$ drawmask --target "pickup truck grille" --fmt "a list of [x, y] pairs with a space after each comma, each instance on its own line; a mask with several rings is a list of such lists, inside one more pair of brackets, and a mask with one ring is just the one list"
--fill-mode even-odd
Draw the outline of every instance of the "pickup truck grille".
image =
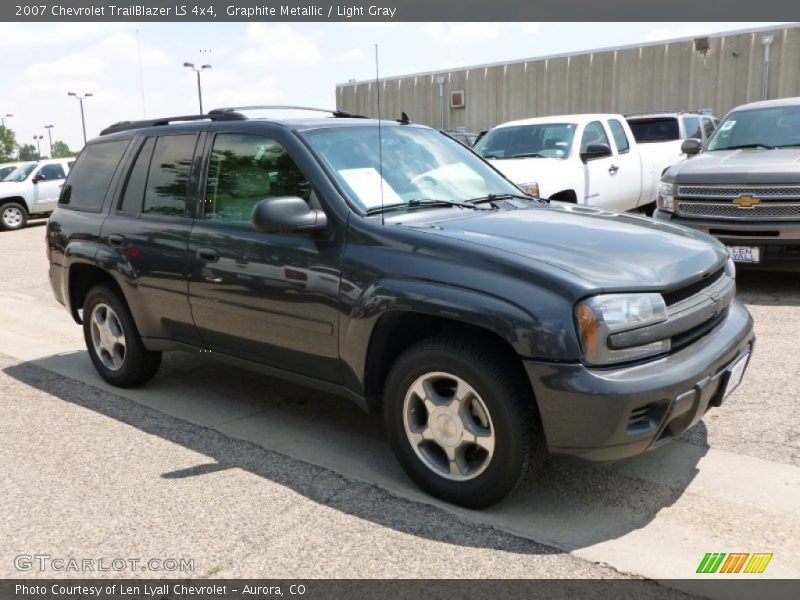
[[742, 186], [678, 185], [677, 195], [681, 198], [712, 199], [716, 200], [725, 199], [732, 199], [744, 195], [752, 196], [757, 198], [782, 199], [792, 199], [800, 201], [800, 186]]
[[686, 202], [678, 201], [678, 213], [683, 216], [690, 217], [707, 217], [737, 220], [800, 220], [800, 203], [774, 202], [763, 202], [752, 207], [744, 208], [732, 203]]

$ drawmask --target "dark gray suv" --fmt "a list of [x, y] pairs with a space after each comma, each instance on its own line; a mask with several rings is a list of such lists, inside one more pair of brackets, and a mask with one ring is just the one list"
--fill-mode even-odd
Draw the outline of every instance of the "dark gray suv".
[[436, 130], [402, 122], [378, 122], [334, 112], [332, 117], [296, 120], [250, 119], [232, 108], [205, 115], [117, 124], [86, 145], [67, 181], [47, 230], [51, 283], [56, 296], [83, 327], [88, 352], [102, 378], [118, 386], [138, 385], [156, 375], [163, 350], [209, 351], [222, 359], [349, 398], [368, 411], [382, 414], [390, 443], [410, 477], [432, 495], [467, 506], [483, 508], [502, 499], [551, 452], [605, 461], [640, 454], [678, 436], [736, 388], [747, 365], [753, 340], [751, 316], [735, 298], [734, 270], [724, 247], [707, 235], [636, 216], [547, 201], [525, 195], [471, 150]]

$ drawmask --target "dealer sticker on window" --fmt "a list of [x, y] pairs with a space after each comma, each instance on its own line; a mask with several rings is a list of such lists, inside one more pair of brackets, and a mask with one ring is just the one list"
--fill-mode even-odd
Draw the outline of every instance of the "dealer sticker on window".
[[760, 250], [758, 247], [740, 246], [730, 246], [728, 249], [731, 257], [735, 262], [754, 263], [760, 263]]

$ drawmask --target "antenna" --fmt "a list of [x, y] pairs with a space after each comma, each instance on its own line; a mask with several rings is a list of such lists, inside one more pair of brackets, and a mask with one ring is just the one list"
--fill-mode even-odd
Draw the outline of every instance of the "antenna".
[[378, 124], [378, 143], [379, 165], [379, 177], [381, 208], [381, 224], [385, 225], [384, 212], [383, 210], [384, 206], [383, 174], [382, 155], [382, 142], [381, 119], [380, 90], [379, 67], [379, 63], [378, 44], [375, 44], [375, 59], [376, 81], [377, 110]]

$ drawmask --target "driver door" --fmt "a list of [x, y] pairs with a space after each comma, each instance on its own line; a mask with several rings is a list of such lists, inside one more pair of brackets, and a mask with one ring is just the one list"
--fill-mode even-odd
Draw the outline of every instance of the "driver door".
[[66, 177], [66, 173], [65, 166], [60, 163], [50, 163], [43, 165], [36, 171], [32, 174], [31, 179], [33, 186], [33, 203], [32, 212], [52, 212], [55, 208]]
[[219, 132], [210, 141], [201, 212], [194, 221], [189, 243], [189, 295], [193, 318], [205, 347], [210, 350], [328, 381], [339, 380], [338, 351], [338, 327], [341, 253], [342, 245], [333, 231], [330, 236], [306, 233], [270, 234], [255, 231], [251, 224], [251, 214], [255, 205], [266, 197], [297, 196], [320, 208], [311, 184], [283, 143], [267, 135], [249, 132]]

